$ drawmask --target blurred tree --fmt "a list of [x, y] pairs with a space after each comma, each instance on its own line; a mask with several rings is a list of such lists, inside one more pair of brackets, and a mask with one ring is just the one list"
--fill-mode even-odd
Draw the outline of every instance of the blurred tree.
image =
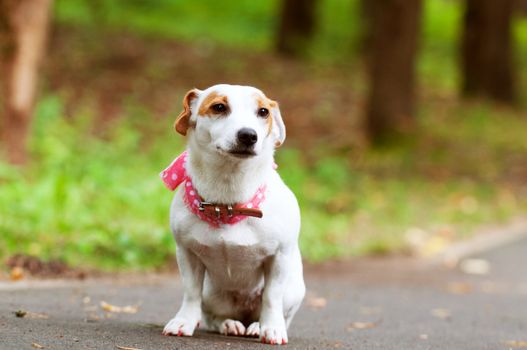
[[521, 15], [527, 15], [527, 0], [516, 0], [516, 8]]
[[359, 21], [360, 39], [360, 44], [359, 49], [364, 55], [367, 62], [368, 59], [368, 55], [371, 49], [372, 32], [371, 29], [373, 13], [374, 2], [370, 0], [360, 0], [359, 5], [359, 10], [360, 14], [358, 19]]
[[464, 29], [462, 39], [461, 61], [463, 78], [462, 83], [462, 93], [466, 96], [472, 96], [477, 95], [486, 96], [499, 101], [509, 103], [513, 102], [515, 98], [515, 88], [513, 76], [514, 71], [512, 54], [511, 21], [515, 0], [466, 0], [466, 7], [464, 17]]
[[44, 50], [51, 8], [52, 0], [0, 0], [0, 65], [3, 108], [0, 129], [1, 140], [5, 147], [9, 161], [13, 163], [22, 163], [27, 159], [26, 142], [31, 120], [38, 78], [38, 67]]
[[413, 127], [415, 65], [420, 27], [422, 5], [421, 0], [379, 0], [370, 2], [367, 11], [372, 17], [365, 23], [369, 24], [368, 48], [369, 78], [370, 89], [368, 103], [366, 125], [370, 140], [374, 144], [383, 143], [393, 136], [407, 132]]
[[277, 49], [280, 53], [293, 56], [303, 54], [305, 51], [314, 32], [315, 22], [315, 14], [316, 0], [283, 0], [280, 21], [277, 36]]

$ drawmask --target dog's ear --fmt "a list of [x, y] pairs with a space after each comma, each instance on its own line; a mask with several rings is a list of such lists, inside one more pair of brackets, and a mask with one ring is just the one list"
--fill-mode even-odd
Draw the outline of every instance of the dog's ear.
[[278, 103], [272, 100], [270, 102], [273, 121], [272, 130], [276, 140], [275, 147], [277, 148], [281, 146], [285, 140], [286, 136], [286, 129], [280, 111]]
[[186, 135], [187, 131], [190, 126], [190, 118], [192, 114], [192, 104], [198, 97], [201, 91], [195, 88], [187, 92], [187, 93], [183, 99], [183, 110], [178, 117], [174, 125], [176, 131], [182, 135]]

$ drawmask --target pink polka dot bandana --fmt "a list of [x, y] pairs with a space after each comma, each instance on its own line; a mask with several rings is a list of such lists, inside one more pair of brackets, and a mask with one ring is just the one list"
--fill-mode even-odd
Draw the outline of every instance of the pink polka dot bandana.
[[[248, 218], [244, 215], [222, 216], [218, 218], [205, 215], [200, 209], [200, 203], [204, 201], [199, 195], [193, 186], [191, 178], [187, 174], [185, 166], [188, 156], [188, 152], [184, 151], [181, 155], [176, 158], [167, 168], [160, 173], [160, 177], [167, 188], [173, 191], [183, 183], [185, 192], [184, 201], [192, 212], [202, 220], [207, 222], [212, 226], [217, 228], [221, 225], [232, 225]], [[252, 198], [248, 202], [235, 204], [232, 208], [242, 208], [259, 209], [260, 204], [265, 200], [266, 185], [260, 187]]]

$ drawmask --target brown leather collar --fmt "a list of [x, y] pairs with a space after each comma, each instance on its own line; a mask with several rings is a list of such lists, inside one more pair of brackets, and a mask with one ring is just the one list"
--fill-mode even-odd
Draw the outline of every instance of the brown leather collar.
[[231, 217], [239, 215], [246, 216], [261, 218], [264, 216], [261, 210], [253, 208], [234, 207], [230, 205], [212, 203], [201, 201], [198, 208], [200, 212], [209, 217], [215, 219], [219, 219], [223, 217]]

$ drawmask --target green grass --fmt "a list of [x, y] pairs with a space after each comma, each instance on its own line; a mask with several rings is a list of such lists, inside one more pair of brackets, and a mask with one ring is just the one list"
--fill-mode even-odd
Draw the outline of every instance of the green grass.
[[93, 119], [87, 111], [69, 122], [62, 117], [60, 100], [55, 96], [47, 96], [38, 104], [32, 149], [35, 160], [27, 169], [19, 170], [2, 165], [0, 180], [0, 205], [1, 209], [0, 228], [5, 244], [0, 245], [0, 255], [4, 257], [15, 252], [23, 252], [45, 258], [60, 258], [73, 265], [96, 266], [102, 268], [129, 268], [161, 266], [173, 252], [174, 245], [168, 230], [167, 212], [171, 194], [159, 185], [158, 171], [182, 146], [173, 135], [169, 136], [170, 126], [166, 127], [160, 136], [164, 142], [151, 142], [143, 132], [152, 129], [147, 117], [141, 110], [129, 110], [127, 118], [115, 123], [105, 134], [98, 137], [93, 136]]
[[[497, 112], [491, 106], [476, 104], [453, 106], [442, 115], [422, 112], [420, 136], [414, 143], [386, 150], [372, 150], [358, 156], [351, 153], [328, 155], [314, 161], [306, 159], [301, 150], [285, 148], [276, 153], [280, 174], [297, 195], [302, 209], [301, 248], [306, 259], [313, 261], [346, 256], [409, 250], [407, 236], [411, 230], [420, 229], [431, 237], [448, 231], [453, 239], [462, 238], [483, 223], [504, 221], [525, 211], [527, 199], [514, 193], [512, 188], [496, 181], [508, 165], [502, 156], [513, 154], [527, 157], [527, 141], [523, 136], [527, 121]], [[56, 95], [48, 95], [39, 102], [31, 147], [34, 160], [26, 169], [11, 168], [3, 163], [0, 167], [0, 230], [3, 242], [0, 246], [1, 258], [20, 252], [48, 259], [59, 258], [74, 266], [86, 266], [107, 269], [136, 269], [162, 267], [174, 255], [174, 244], [168, 226], [168, 212], [172, 194], [164, 188], [157, 175], [182, 149], [182, 139], [173, 132], [169, 120], [154, 123], [143, 109], [128, 107], [127, 118], [119, 119], [97, 136], [89, 105], [73, 119], [62, 118], [62, 101]], [[429, 176], [444, 169], [448, 171], [468, 171], [467, 176]], [[454, 119], [449, 114], [458, 115], [456, 128], [450, 127]], [[476, 143], [478, 152], [468, 151]], [[482, 179], [475, 179], [472, 174], [480, 174]], [[435, 146], [448, 145], [445, 150]]]

